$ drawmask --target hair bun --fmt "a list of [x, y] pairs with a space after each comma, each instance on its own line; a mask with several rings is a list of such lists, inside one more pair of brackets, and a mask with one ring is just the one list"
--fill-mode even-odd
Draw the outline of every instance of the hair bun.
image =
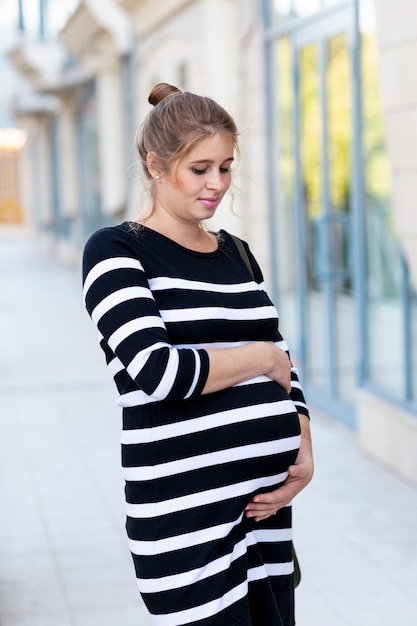
[[181, 90], [174, 86], [166, 83], [157, 83], [152, 89], [148, 97], [148, 101], [151, 105], [155, 106], [163, 100], [168, 97], [181, 92]]

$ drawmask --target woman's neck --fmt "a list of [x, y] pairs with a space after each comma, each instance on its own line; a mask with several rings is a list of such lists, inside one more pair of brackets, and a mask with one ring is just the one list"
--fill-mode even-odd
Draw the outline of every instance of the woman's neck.
[[161, 219], [156, 215], [150, 215], [149, 217], [139, 221], [141, 224], [152, 229], [174, 241], [180, 245], [191, 250], [199, 252], [214, 252], [218, 246], [218, 242], [216, 236], [212, 233], [207, 231], [201, 222], [187, 224], [179, 223], [172, 220], [169, 224], [166, 220]]

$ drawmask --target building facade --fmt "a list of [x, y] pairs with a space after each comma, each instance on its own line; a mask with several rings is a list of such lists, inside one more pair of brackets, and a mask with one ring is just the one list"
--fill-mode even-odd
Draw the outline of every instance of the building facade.
[[362, 0], [173, 0], [155, 3], [150, 0], [82, 0], [75, 7], [56, 39], [40, 42], [19, 42], [9, 54], [27, 86], [16, 101], [16, 113], [28, 133], [27, 156], [32, 171], [29, 218], [40, 238], [65, 258], [77, 260], [87, 236], [99, 227], [137, 216], [146, 204], [134, 150], [135, 131], [148, 109], [147, 96], [153, 84], [161, 80], [216, 99], [232, 113], [241, 130], [242, 154], [235, 182], [233, 212], [225, 202], [213, 222], [246, 238], [264, 270], [269, 287], [280, 311], [283, 329], [301, 372], [309, 402], [355, 429], [360, 445], [370, 454], [417, 482], [417, 212], [413, 210], [417, 189], [417, 89], [408, 71], [417, 41], [417, 18], [413, 0]]
[[272, 240], [278, 242], [274, 278], [283, 319], [295, 322], [289, 329], [290, 343], [297, 346], [309, 399], [356, 428], [360, 443], [367, 451], [408, 476], [416, 477], [416, 373], [416, 216], [412, 210], [414, 189], [412, 149], [409, 145], [416, 100], [411, 91], [405, 56], [413, 39], [408, 21], [411, 4], [404, 0], [393, 10], [392, 3], [382, 1], [338, 2], [264, 2], [264, 38], [268, 67], [267, 92], [269, 127], [275, 133], [269, 169], [271, 213], [276, 224]]

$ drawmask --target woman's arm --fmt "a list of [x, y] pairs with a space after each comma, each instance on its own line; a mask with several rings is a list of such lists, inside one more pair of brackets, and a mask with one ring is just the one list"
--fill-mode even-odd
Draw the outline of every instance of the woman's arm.
[[299, 414], [301, 430], [301, 443], [298, 455], [295, 464], [289, 467], [288, 472], [288, 478], [282, 486], [271, 492], [256, 495], [246, 508], [246, 516], [254, 518], [258, 522], [274, 514], [280, 509], [288, 505], [299, 492], [311, 481], [314, 471], [314, 466], [310, 426], [310, 422], [307, 416]]
[[221, 390], [260, 375], [266, 375], [284, 388], [288, 394], [291, 390], [291, 363], [287, 353], [273, 343], [263, 342], [256, 342], [247, 345], [234, 348], [207, 350], [209, 358], [209, 374], [202, 394], [209, 393]]

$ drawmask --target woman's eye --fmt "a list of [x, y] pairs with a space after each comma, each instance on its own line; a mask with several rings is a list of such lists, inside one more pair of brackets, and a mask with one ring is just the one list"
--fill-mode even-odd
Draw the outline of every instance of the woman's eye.
[[[196, 174], [197, 175], [203, 175], [207, 173], [208, 172], [208, 168], [203, 169], [199, 169], [194, 167], [191, 168], [192, 173]], [[227, 168], [221, 167], [220, 166], [219, 171], [222, 174], [229, 173], [231, 169]]]

